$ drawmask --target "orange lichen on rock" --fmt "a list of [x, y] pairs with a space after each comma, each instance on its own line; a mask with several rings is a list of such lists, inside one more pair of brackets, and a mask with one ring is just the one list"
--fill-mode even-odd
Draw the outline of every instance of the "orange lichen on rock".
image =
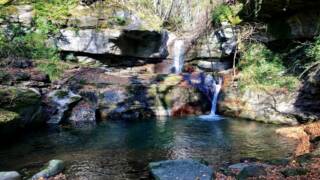
[[282, 136], [295, 139], [298, 141], [297, 147], [295, 151], [295, 155], [298, 156], [303, 154], [308, 153], [312, 150], [312, 143], [309, 141], [315, 138], [320, 136], [320, 122], [316, 122], [318, 123], [313, 123], [305, 125], [294, 127], [281, 128], [276, 131], [276, 133]]

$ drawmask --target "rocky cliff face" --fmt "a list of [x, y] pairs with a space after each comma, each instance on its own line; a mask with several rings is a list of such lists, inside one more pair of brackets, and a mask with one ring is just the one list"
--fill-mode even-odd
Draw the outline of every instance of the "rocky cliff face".
[[320, 13], [319, 9], [320, 3], [319, 1], [312, 1], [292, 0], [288, 1], [274, 0], [270, 1], [262, 0], [263, 1], [255, 0], [251, 0], [247, 1], [243, 0], [245, 7], [243, 11], [244, 17], [248, 18], [248, 16], [250, 20], [256, 19], [255, 20], [266, 22], [268, 23], [268, 32], [270, 36], [268, 40], [291, 39], [303, 39], [312, 38], [320, 33], [319, 24]]
[[270, 90], [256, 89], [241, 89], [238, 87], [236, 82], [232, 83], [230, 75], [225, 75], [225, 83], [221, 97], [218, 105], [219, 107], [219, 112], [225, 115], [230, 116], [237, 117], [269, 123], [278, 124], [296, 125], [297, 124], [316, 121], [320, 118], [319, 109], [319, 76], [319, 68], [317, 66], [312, 69], [304, 82], [294, 90], [290, 91], [283, 89], [274, 89]]
[[[203, 114], [208, 112], [210, 108], [210, 99], [208, 98], [210, 90], [205, 83], [200, 80], [206, 77], [202, 74], [186, 75], [143, 75], [131, 76], [128, 74], [111, 74], [113, 73], [104, 74], [102, 70], [92, 68], [90, 69], [82, 69], [79, 71], [68, 74], [66, 78], [73, 77], [62, 85], [79, 95], [83, 98], [82, 106], [86, 107], [91, 106], [97, 114], [92, 117], [99, 117], [100, 120], [121, 120], [146, 119], [157, 116], [182, 116], [194, 114]], [[83, 110], [76, 105], [72, 110], [72, 117], [80, 117]], [[86, 118], [73, 118], [79, 120]]]

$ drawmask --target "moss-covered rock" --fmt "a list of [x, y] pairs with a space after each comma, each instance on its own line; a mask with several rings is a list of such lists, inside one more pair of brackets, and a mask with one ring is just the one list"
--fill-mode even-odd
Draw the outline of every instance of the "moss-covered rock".
[[18, 113], [1, 109], [0, 110], [0, 134], [11, 134], [16, 131], [16, 130], [19, 126], [19, 121], [20, 117]]
[[19, 119], [19, 114], [18, 114], [15, 112], [5, 110], [1, 109], [0, 110], [0, 125], [6, 124], [16, 120]]
[[26, 124], [35, 122], [35, 120], [39, 120], [41, 108], [41, 98], [39, 94], [33, 90], [29, 89], [25, 89], [14, 87], [5, 86], [1, 86], [0, 89], [0, 105], [2, 109], [9, 111], [14, 112], [20, 115], [20, 119], [22, 124]]
[[281, 172], [285, 177], [295, 176], [306, 175], [308, 172], [308, 170], [303, 168], [288, 168], [284, 170]]

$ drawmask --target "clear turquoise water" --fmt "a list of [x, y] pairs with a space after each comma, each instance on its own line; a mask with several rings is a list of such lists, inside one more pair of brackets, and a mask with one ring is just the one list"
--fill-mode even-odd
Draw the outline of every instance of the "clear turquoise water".
[[105, 122], [92, 129], [63, 129], [39, 132], [34, 132], [24, 136], [20, 141], [12, 145], [2, 145], [0, 148], [0, 171], [9, 170], [17, 170], [23, 173], [32, 173], [38, 170], [42, 164], [52, 159], [62, 159], [68, 164], [65, 172], [70, 179], [148, 179], [148, 173], [147, 166], [149, 162], [170, 159], [182, 159], [187, 158], [202, 159], [215, 167], [224, 163], [236, 162], [245, 157], [252, 157], [264, 160], [276, 158], [281, 158], [289, 156], [293, 149], [294, 142], [278, 137], [275, 133], [277, 126], [242, 120], [227, 119], [213, 122], [203, 121], [191, 117], [191, 118], [151, 120], [147, 121], [125, 122], [121, 121], [117, 122]]

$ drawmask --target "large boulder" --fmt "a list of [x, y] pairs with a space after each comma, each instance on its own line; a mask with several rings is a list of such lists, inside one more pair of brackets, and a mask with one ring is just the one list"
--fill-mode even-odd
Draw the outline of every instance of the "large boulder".
[[61, 29], [61, 36], [56, 40], [56, 44], [59, 49], [63, 51], [87, 53], [92, 54], [98, 54], [100, 55], [107, 54], [123, 56], [130, 56], [144, 58], [164, 58], [167, 56], [166, 45], [167, 37], [167, 33], [161, 33], [154, 31], [125, 30], [121, 31], [122, 30], [99, 29], [101, 30], [92, 29], [88, 29], [80, 30], [76, 31], [67, 29]]
[[1, 108], [19, 114], [20, 124], [23, 125], [39, 122], [40, 121], [41, 111], [41, 98], [40, 94], [36, 91], [32, 89], [22, 88], [13, 87], [5, 86], [1, 86], [0, 91], [0, 104]]
[[210, 87], [204, 82], [205, 76], [204, 74], [164, 75], [156, 75], [154, 74], [133, 76], [129, 74], [125, 75], [114, 74], [110, 73], [106, 74], [94, 68], [80, 69], [81, 73], [76, 71], [76, 75], [71, 75], [73, 78], [67, 84], [75, 93], [83, 95], [88, 93], [97, 98], [94, 102], [96, 102], [98, 115], [102, 120], [111, 119], [129, 119], [147, 119], [154, 116], [179, 116], [199, 114], [204, 114], [209, 112], [211, 103]]
[[63, 171], [65, 167], [64, 164], [65, 163], [61, 160], [52, 160], [48, 162], [48, 164], [43, 170], [32, 176], [31, 180], [47, 179], [56, 175], [57, 175]]
[[81, 127], [89, 125], [90, 126], [94, 126], [96, 123], [96, 106], [92, 103], [84, 101], [80, 101], [74, 108], [72, 108], [70, 117], [69, 118], [70, 123], [74, 126], [77, 127]]
[[214, 178], [214, 170], [211, 168], [194, 160], [168, 160], [166, 161], [154, 162], [149, 164], [149, 167], [151, 171], [151, 173], [156, 180], [174, 180], [172, 179], [179, 180], [193, 179], [204, 180], [213, 180]]
[[270, 92], [259, 90], [255, 90], [247, 89], [243, 91], [231, 87], [224, 90], [222, 98], [218, 103], [220, 112], [226, 115], [259, 121], [266, 122], [266, 123], [283, 124], [295, 125], [299, 123], [296, 114], [298, 114], [294, 105], [297, 98], [297, 93], [288, 93], [279, 91], [275, 92]]
[[66, 112], [75, 104], [81, 99], [81, 95], [76, 94], [71, 91], [67, 89], [62, 89], [60, 90], [55, 90], [50, 92], [47, 96], [45, 101], [46, 103], [46, 111], [47, 119], [48, 119], [47, 123], [52, 124], [59, 124], [62, 120], [66, 118]]

